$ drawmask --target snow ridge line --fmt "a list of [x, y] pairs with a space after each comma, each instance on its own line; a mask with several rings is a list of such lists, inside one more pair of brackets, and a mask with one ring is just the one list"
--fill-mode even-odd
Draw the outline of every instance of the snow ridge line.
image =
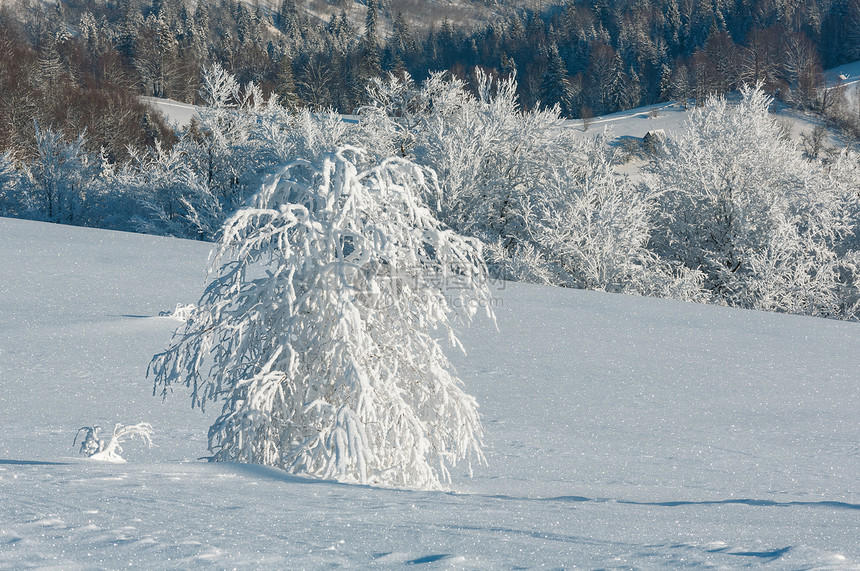
[[856, 504], [845, 502], [831, 500], [813, 501], [796, 501], [780, 502], [772, 500], [740, 499], [730, 499], [726, 500], [696, 501], [641, 502], [620, 500], [616, 503], [663, 507], [693, 506], [700, 505], [730, 505], [734, 504], [751, 506], [756, 507], [792, 507], [796, 506], [805, 507], [823, 507], [841, 509], [860, 510], [860, 504]]
[[755, 507], [811, 507], [856, 510], [860, 510], [860, 504], [832, 500], [810, 501], [781, 501], [745, 498], [718, 500], [696, 500], [658, 501], [654, 502], [604, 498], [590, 498], [576, 495], [539, 498], [518, 497], [503, 495], [487, 495], [486, 498], [493, 499], [525, 501], [588, 503], [613, 503], [617, 504], [662, 507], [705, 506], [734, 505], [745, 505]]

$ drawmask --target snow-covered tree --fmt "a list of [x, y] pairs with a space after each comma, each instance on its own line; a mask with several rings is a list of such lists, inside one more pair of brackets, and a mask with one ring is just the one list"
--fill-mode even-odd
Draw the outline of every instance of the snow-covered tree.
[[266, 102], [259, 87], [251, 83], [240, 87], [234, 76], [216, 63], [204, 70], [200, 95], [206, 105], [200, 108], [198, 128], [201, 135], [199, 158], [202, 164], [196, 169], [198, 175], [216, 196], [225, 210], [232, 211], [239, 207], [247, 196], [246, 192], [256, 181], [261, 166], [257, 161], [260, 148], [252, 135], [257, 126], [257, 114], [264, 109]]
[[671, 270], [647, 250], [655, 198], [615, 172], [605, 137], [585, 140], [563, 126], [558, 107], [525, 111], [519, 109], [515, 77], [494, 82], [479, 71], [477, 97], [471, 96], [460, 82], [432, 75], [418, 90], [405, 83], [398, 90], [396, 77], [372, 92], [389, 94], [375, 99], [375, 110], [387, 110], [392, 127], [386, 130], [379, 114], [372, 116], [378, 139], [401, 141], [408, 132], [410, 149], [417, 161], [432, 167], [439, 177], [441, 193], [437, 200], [441, 219], [460, 232], [477, 237], [487, 244], [486, 258], [494, 275], [504, 278], [567, 286], [666, 295], [689, 299], [697, 286], [695, 271]]
[[371, 79], [367, 87], [368, 104], [357, 109], [362, 118], [363, 131], [372, 133], [378, 142], [375, 150], [388, 156], [396, 154], [402, 157], [410, 156], [416, 141], [416, 131], [430, 112], [429, 105], [428, 91], [417, 86], [410, 75], [405, 71], [401, 77], [390, 73], [385, 79], [377, 77]]
[[561, 58], [557, 44], [552, 43], [547, 50], [547, 66], [542, 78], [541, 89], [540, 95], [542, 104], [547, 107], [558, 105], [561, 111], [566, 114], [570, 112], [570, 88], [564, 61]]
[[619, 109], [625, 110], [638, 107], [642, 99], [642, 92], [640, 79], [635, 70], [631, 67], [626, 74], [624, 74], [621, 86], [617, 93]]
[[[514, 250], [509, 252], [506, 262], [515, 278], [530, 277], [550, 284], [604, 291], [627, 292], [691, 300], [699, 298], [700, 278], [698, 272], [662, 262], [649, 248], [657, 197], [649, 187], [635, 184], [614, 169], [613, 153], [602, 136], [593, 138], [576, 140], [567, 150], [571, 158], [563, 170], [555, 170], [534, 186], [523, 205], [520, 215], [525, 231]], [[497, 245], [491, 249], [492, 256], [506, 256]], [[527, 272], [525, 276], [516, 275], [518, 270]]]
[[730, 109], [724, 98], [711, 98], [702, 109], [694, 111], [681, 135], [667, 140], [663, 154], [654, 162], [652, 188], [661, 201], [661, 220], [655, 229], [654, 246], [658, 254], [704, 273], [704, 285], [718, 303], [775, 311], [849, 318], [854, 312], [844, 295], [852, 280], [854, 255], [842, 248], [843, 240], [854, 231], [852, 195], [836, 185], [821, 164], [807, 161], [795, 143], [781, 136], [782, 130], [768, 111], [771, 100], [759, 88], [746, 88], [738, 105]]
[[428, 183], [423, 169], [403, 159], [389, 159], [363, 172], [354, 166], [358, 149], [342, 149], [313, 163], [301, 160], [285, 165], [266, 181], [250, 203], [227, 221], [214, 258], [212, 279], [184, 329], [177, 334], [171, 347], [152, 361], [156, 388], [165, 395], [178, 383], [192, 388], [192, 405], [221, 401], [222, 412], [209, 431], [209, 444], [215, 460], [260, 463], [302, 474], [351, 482], [436, 489], [449, 480], [449, 468], [465, 457], [481, 459], [481, 428], [475, 399], [464, 392], [436, 338], [440, 334], [459, 346], [449, 314], [464, 323], [490, 301], [479, 243], [444, 228], [422, 201]]
[[34, 204], [41, 217], [50, 222], [80, 224], [87, 215], [84, 205], [87, 200], [90, 187], [98, 174], [100, 163], [85, 150], [85, 134], [81, 133], [78, 137], [70, 142], [66, 141], [61, 132], [50, 129], [42, 129], [37, 126], [36, 131], [37, 156], [29, 166]]
[[277, 113], [270, 116], [264, 116], [261, 125], [261, 132], [257, 135], [264, 149], [269, 149], [274, 153], [270, 158], [282, 164], [291, 152], [293, 156], [319, 157], [330, 149], [346, 145], [353, 140], [349, 125], [341, 116], [332, 111], [316, 113], [311, 113], [309, 109], [304, 109], [295, 115], [284, 119]]
[[140, 156], [133, 156], [134, 163], [122, 172], [119, 179], [138, 201], [144, 213], [136, 218], [136, 228], [148, 233], [202, 239], [212, 239], [223, 222], [222, 206], [204, 181], [192, 170], [193, 160], [189, 156], [194, 146], [189, 147], [188, 141], [184, 141], [166, 151], [159, 144], [150, 152]]
[[0, 154], [0, 216], [25, 217], [32, 214], [34, 207], [31, 197], [28, 192], [21, 173], [17, 170], [10, 151]]
[[516, 94], [517, 84], [514, 77], [494, 82], [479, 70], [477, 97], [471, 96], [459, 81], [444, 82], [440, 77], [431, 77], [422, 89], [431, 92], [422, 97], [431, 102], [432, 113], [427, 117], [418, 134], [414, 153], [418, 162], [428, 165], [438, 173], [441, 188], [440, 217], [460, 232], [478, 237], [487, 243], [502, 241], [510, 243], [523, 231], [520, 214], [523, 201], [543, 176], [553, 169], [564, 169], [573, 136], [572, 131], [563, 129], [558, 107], [521, 112]]

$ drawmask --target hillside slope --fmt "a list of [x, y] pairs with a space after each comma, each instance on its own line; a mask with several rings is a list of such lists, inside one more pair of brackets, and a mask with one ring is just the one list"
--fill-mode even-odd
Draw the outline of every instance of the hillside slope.
[[[488, 463], [470, 479], [458, 467], [452, 494], [387, 490], [308, 480], [263, 467], [212, 464], [196, 460], [206, 454], [206, 429], [213, 412], [188, 411], [187, 394], [175, 394], [162, 404], [145, 377], [149, 357], [166, 346], [176, 321], [156, 315], [178, 303], [194, 302], [203, 285], [208, 245], [187, 241], [0, 219], [0, 522], [0, 568], [186, 568], [193, 567], [316, 568], [332, 565], [387, 568], [409, 563], [435, 568], [491, 568], [581, 565], [587, 567], [732, 566], [766, 562], [777, 568], [860, 567], [857, 537], [860, 500], [860, 397], [856, 351], [860, 337], [858, 324], [710, 307], [652, 299], [506, 283], [494, 291], [499, 330], [484, 320], [461, 335], [469, 355], [452, 355], [468, 390], [478, 398], [485, 421]], [[125, 447], [126, 464], [105, 464], [76, 457], [71, 441], [80, 426], [144, 421], [155, 426], [155, 449], [131, 441]]]

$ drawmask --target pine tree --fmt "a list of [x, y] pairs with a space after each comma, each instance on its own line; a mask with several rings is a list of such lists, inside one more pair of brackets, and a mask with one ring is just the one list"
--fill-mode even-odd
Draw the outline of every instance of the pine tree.
[[288, 109], [296, 109], [300, 106], [293, 74], [292, 64], [292, 60], [288, 55], [283, 55], [278, 63], [278, 73], [276, 83], [276, 92], [279, 102]]
[[70, 36], [69, 31], [67, 27], [65, 7], [62, 1], [58, 0], [49, 13], [47, 25], [47, 37], [49, 41], [60, 42], [64, 40]]
[[611, 85], [610, 89], [612, 105], [612, 111], [616, 110], [620, 108], [623, 95], [627, 87], [628, 77], [624, 70], [623, 63], [620, 53], [616, 52], [613, 62], [612, 67]]
[[673, 74], [671, 69], [668, 64], [663, 64], [661, 68], [660, 86], [659, 87], [660, 91], [659, 96], [661, 101], [669, 101], [673, 96], [672, 78]]
[[634, 108], [639, 106], [642, 98], [642, 94], [641, 83], [638, 75], [635, 70], [631, 67], [625, 75], [625, 79], [622, 90], [619, 95], [619, 109], [624, 110]]
[[392, 60], [398, 62], [401, 66], [405, 65], [406, 60], [415, 49], [415, 39], [408, 23], [402, 12], [398, 12], [392, 25], [393, 31], [393, 36], [389, 44], [393, 54]]
[[686, 111], [693, 89], [693, 82], [687, 65], [682, 63], [676, 67], [672, 75], [671, 84], [671, 90], [672, 98], [681, 103]]
[[591, 106], [598, 115], [612, 111], [614, 103], [619, 71], [618, 67], [619, 59], [614, 49], [610, 46], [602, 42], [596, 44], [592, 49], [588, 68], [586, 72], [586, 91], [589, 95]]
[[45, 44], [39, 55], [39, 83], [50, 95], [56, 95], [56, 90], [59, 86], [61, 77], [64, 71], [63, 65], [57, 47], [57, 42], [50, 38]]
[[297, 39], [300, 37], [300, 25], [298, 12], [294, 0], [282, 0], [277, 15], [276, 22], [278, 27], [288, 38]]
[[93, 56], [96, 54], [99, 44], [99, 31], [98, 26], [92, 13], [88, 10], [81, 15], [79, 26], [81, 40], [86, 44], [88, 52]]
[[[132, 58], [136, 53], [137, 43], [141, 27], [143, 26], [143, 18], [132, 2], [127, 2], [119, 27], [117, 42], [117, 50], [122, 54], [128, 58]], [[206, 2], [201, 2], [197, 5], [204, 4]]]
[[682, 33], [681, 35], [682, 25], [680, 11], [677, 0], [669, 0], [666, 9], [666, 14], [664, 22], [664, 37], [671, 53], [677, 53], [681, 47], [682, 39]]
[[570, 113], [569, 105], [570, 101], [569, 84], [566, 74], [566, 68], [564, 63], [560, 56], [557, 44], [552, 43], [547, 51], [547, 65], [542, 80], [540, 97], [544, 106], [551, 107], [558, 104], [562, 113], [566, 115]]
[[513, 77], [517, 71], [516, 62], [512, 58], [508, 57], [506, 52], [502, 51], [500, 58], [500, 64], [499, 69], [501, 74], [509, 77]]
[[205, 31], [209, 29], [211, 19], [208, 6], [206, 2], [197, 2], [194, 13], [194, 22], [199, 29]]
[[380, 75], [381, 71], [381, 52], [378, 34], [378, 16], [376, 0], [368, 0], [365, 22], [365, 31], [361, 45], [361, 55], [362, 59], [361, 70], [362, 81]]

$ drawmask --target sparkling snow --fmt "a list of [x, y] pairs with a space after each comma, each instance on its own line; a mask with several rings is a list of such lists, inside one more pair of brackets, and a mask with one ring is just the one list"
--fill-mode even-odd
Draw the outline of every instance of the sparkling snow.
[[[461, 335], [469, 356], [451, 355], [468, 390], [478, 398], [484, 418], [488, 461], [469, 479], [464, 465], [455, 470], [452, 493], [387, 490], [304, 479], [265, 467], [206, 463], [206, 429], [216, 410], [190, 411], [188, 395], [178, 391], [165, 402], [155, 397], [145, 369], [152, 354], [165, 348], [178, 320], [158, 314], [195, 301], [203, 288], [209, 244], [0, 218], [0, 568], [243, 568], [397, 567], [493, 569], [542, 567], [643, 568], [692, 566], [729, 567], [764, 564], [777, 568], [860, 568], [860, 404], [857, 324], [509, 283], [495, 290], [498, 331], [485, 319]], [[115, 423], [151, 422], [156, 446], [150, 450], [134, 439], [124, 444], [125, 465], [80, 458], [71, 444], [78, 427], [100, 424], [108, 434]]]

